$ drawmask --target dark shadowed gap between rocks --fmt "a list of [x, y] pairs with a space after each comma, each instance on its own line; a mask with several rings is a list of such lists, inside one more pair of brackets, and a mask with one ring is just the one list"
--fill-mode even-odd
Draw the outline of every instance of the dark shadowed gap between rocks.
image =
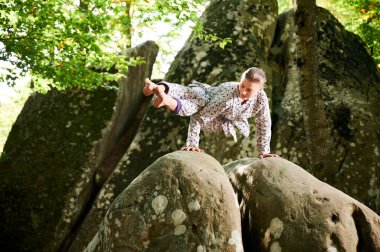
[[[361, 252], [373, 251], [377, 251], [375, 242], [376, 241], [372, 240], [370, 225], [366, 218], [365, 214], [363, 212], [361, 208], [355, 207], [355, 208], [352, 214], [352, 217], [354, 221], [358, 237], [358, 244], [356, 250], [356, 251]], [[367, 237], [367, 239], [364, 238]]]
[[90, 191], [89, 196], [86, 204], [82, 210], [80, 214], [78, 219], [71, 229], [65, 240], [60, 244], [57, 250], [59, 252], [63, 252], [68, 251], [87, 215], [90, 211], [102, 187], [112, 173], [116, 168], [119, 162], [127, 150], [136, 135], [151, 99], [146, 97], [142, 103], [136, 115], [134, 120], [127, 124], [121, 138], [116, 145], [112, 148], [111, 152], [107, 155], [96, 169], [96, 171], [92, 177], [92, 183], [90, 183], [89, 187], [83, 189]]

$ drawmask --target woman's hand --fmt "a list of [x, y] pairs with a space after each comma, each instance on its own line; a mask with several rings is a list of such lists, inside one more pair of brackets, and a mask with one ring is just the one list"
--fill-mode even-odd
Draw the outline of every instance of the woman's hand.
[[190, 146], [186, 146], [182, 148], [181, 149], [181, 150], [190, 151], [200, 152], [204, 152], [205, 151], [197, 147]]
[[268, 153], [266, 154], [260, 154], [259, 157], [260, 159], [270, 157], [281, 157], [279, 155], [275, 154]]

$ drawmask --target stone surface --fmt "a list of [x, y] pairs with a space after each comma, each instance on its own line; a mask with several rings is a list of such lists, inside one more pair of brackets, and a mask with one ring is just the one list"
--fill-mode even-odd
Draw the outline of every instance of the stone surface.
[[97, 251], [101, 252], [114, 251], [230, 251], [242, 251], [240, 214], [237, 200], [227, 176], [222, 167], [216, 160], [207, 154], [183, 151], [178, 151], [166, 155], [158, 159], [133, 181], [117, 198], [112, 204], [103, 221], [98, 232], [90, 243], [85, 251]]
[[371, 251], [380, 251], [380, 216], [361, 203], [340, 191], [317, 179], [305, 170], [291, 162], [281, 158], [274, 158], [258, 159], [241, 159], [224, 165], [234, 189], [237, 194], [242, 216], [242, 227], [244, 247], [245, 251]]
[[[145, 63], [129, 68], [129, 70], [126, 74], [126, 77], [121, 78], [118, 82], [119, 90], [117, 99], [115, 103], [113, 116], [103, 137], [97, 160], [97, 164], [100, 164], [106, 160], [111, 155], [115, 155], [114, 149], [121, 149], [122, 154], [118, 154], [118, 159], [120, 159], [128, 145], [131, 143], [138, 129], [140, 123], [148, 105], [149, 101], [142, 93], [142, 89], [145, 84], [142, 80], [151, 75], [153, 66], [159, 49], [156, 43], [152, 41], [148, 41], [133, 48], [128, 49], [122, 53], [127, 57], [125, 58], [137, 57], [141, 57], [144, 59]], [[105, 180], [110, 172], [107, 173], [107, 168], [104, 166]], [[114, 148], [118, 145], [122, 145], [123, 148]], [[117, 162], [112, 164], [115, 169]]]
[[[72, 91], [60, 92], [53, 90], [44, 95], [40, 94], [34, 94], [28, 99], [10, 132], [0, 162], [0, 251], [54, 251], [55, 231], [61, 221], [68, 225], [72, 225], [72, 216], [77, 210], [77, 204], [84, 204], [77, 198], [82, 191], [83, 185], [90, 180], [91, 168], [87, 166], [88, 156], [92, 156], [94, 146], [97, 140], [101, 139], [101, 131], [110, 119], [113, 111], [113, 105], [116, 98], [116, 90], [109, 90], [99, 89], [93, 92], [85, 91]], [[60, 232], [68, 232], [68, 228], [60, 230]], [[71, 203], [66, 206], [66, 202]]]
[[[277, 1], [224, 1], [213, 1], [203, 15], [206, 27], [220, 35], [233, 34], [232, 43], [223, 50], [208, 42], [200, 41], [192, 35], [178, 54], [165, 78], [170, 81], [186, 84], [193, 79], [214, 84], [231, 79], [239, 79], [240, 72], [248, 66], [255, 65], [261, 66], [266, 70], [268, 77], [267, 93], [273, 103], [273, 125], [272, 150], [308, 169], [308, 150], [304, 136], [302, 112], [300, 105], [295, 47], [292, 20], [292, 11], [280, 15], [277, 21]], [[92, 213], [83, 227], [92, 236], [96, 231], [110, 204], [124, 189], [135, 178], [156, 159], [167, 153], [181, 148], [186, 138], [188, 118], [179, 118], [162, 109], [158, 110], [150, 105], [136, 137], [94, 202]], [[339, 156], [326, 171], [330, 173], [328, 182], [370, 206], [374, 209], [378, 198], [378, 183], [379, 172], [375, 145], [374, 149], [368, 148], [368, 154], [365, 159], [352, 152], [347, 152], [347, 160], [342, 147], [338, 147]], [[363, 78], [363, 84], [373, 88], [376, 78], [376, 69], [372, 63], [366, 65], [362, 62], [371, 62], [369, 55], [365, 51], [363, 45], [352, 33], [348, 33], [326, 10], [319, 10], [324, 14], [320, 16], [321, 21], [320, 42], [336, 44], [335, 37], [343, 37], [339, 43], [345, 40], [349, 42], [343, 49], [324, 52], [328, 46], [324, 45], [320, 53], [339, 58], [343, 51], [356, 67], [360, 64], [360, 71], [355, 71], [355, 77], [362, 71], [369, 79]], [[252, 121], [251, 136], [236, 143], [221, 134], [201, 134], [201, 147], [222, 163], [246, 157], [256, 157], [255, 144], [254, 121]], [[353, 89], [345, 90], [347, 84], [353, 82], [358, 83], [358, 79], [350, 74], [354, 70], [350, 69], [345, 75], [336, 75], [334, 82], [340, 88], [333, 92], [337, 100], [353, 102], [342, 94], [350, 93]], [[336, 118], [332, 126], [338, 128], [342, 135], [348, 128], [353, 132], [359, 132], [353, 128], [364, 123], [351, 119], [355, 124], [344, 125], [347, 120], [346, 112], [336, 104], [338, 113], [328, 109], [329, 118]], [[374, 119], [379, 117], [376, 113], [368, 117], [371, 125], [369, 136], [376, 136], [376, 126]], [[336, 172], [353, 163], [358, 165], [353, 173], [347, 168], [344, 174]], [[338, 146], [344, 145], [348, 149], [351, 144], [342, 137], [337, 138]], [[328, 179], [325, 175], [310, 171], [321, 179]], [[350, 57], [349, 53], [356, 50], [360, 52], [356, 57]], [[268, 41], [273, 42], [269, 53], [266, 48]], [[322, 31], [326, 31], [328, 37], [323, 38]], [[88, 241], [89, 236], [85, 239], [81, 236], [80, 241]], [[356, 150], [360, 149], [362, 145], [356, 144]], [[335, 76], [324, 73], [320, 76]], [[357, 179], [351, 188], [350, 182]], [[275, 38], [274, 33], [276, 23], [277, 27]], [[361, 99], [359, 104], [366, 104]], [[361, 179], [368, 182], [360, 183]], [[339, 59], [331, 59], [332, 62]]]
[[10, 133], [0, 161], [0, 223], [0, 251], [65, 251], [78, 231], [94, 198], [99, 191], [102, 179], [94, 181], [95, 174], [105, 177], [111, 172], [134, 137], [149, 100], [143, 99], [142, 90], [144, 77], [150, 76], [152, 67], [158, 51], [157, 45], [153, 42], [147, 42], [127, 52], [129, 56], [143, 56], [147, 64], [129, 68], [128, 80], [121, 80], [118, 93], [115, 89], [106, 90], [99, 88], [93, 92], [81, 90], [70, 90], [63, 92], [52, 90], [45, 95], [33, 94], [28, 100]]
[[[268, 95], [270, 96], [271, 85], [275, 80], [274, 67], [270, 66], [266, 59], [269, 51], [267, 42], [273, 40], [277, 15], [277, 1], [236, 1], [229, 0], [223, 2], [214, 0], [203, 15], [205, 28], [222, 37], [232, 36], [232, 43], [228, 44], [224, 50], [211, 42], [201, 41], [192, 34], [173, 62], [167, 75], [166, 80], [183, 84], [187, 84], [193, 79], [214, 84], [231, 80], [239, 80], [241, 72], [250, 66], [259, 65], [267, 70], [268, 87]], [[184, 145], [187, 135], [188, 118], [175, 116], [163, 109], [158, 110], [150, 106], [132, 143], [116, 168], [102, 188], [92, 207], [91, 212], [86, 218], [86, 224], [82, 226], [83, 235], [77, 237], [76, 241], [87, 244], [89, 237], [94, 235], [112, 201], [147, 167], [158, 158], [172, 151], [176, 151]], [[254, 131], [255, 127], [253, 119], [251, 123], [252, 135], [238, 143], [234, 143], [232, 139], [228, 139], [222, 134], [201, 135], [201, 144], [206, 148], [208, 153], [220, 161], [234, 160], [238, 158], [249, 156], [257, 156], [257, 152], [254, 147], [256, 143]], [[82, 247], [75, 247], [74, 252]]]
[[[82, 251], [99, 228], [100, 223], [112, 202], [140, 173], [156, 159], [183, 146], [186, 138], [188, 118], [179, 118], [162, 109], [158, 110], [150, 106], [140, 127], [139, 123], [143, 116], [149, 99], [141, 99], [142, 79], [150, 75], [152, 60], [121, 84], [126, 89], [118, 95], [112, 91], [99, 90], [92, 94], [80, 91], [64, 94], [53, 91], [46, 96], [46, 102], [39, 94], [31, 97], [13, 128], [0, 163], [0, 248], [8, 250], [49, 251], [70, 246], [70, 251]], [[229, 36], [233, 40], [223, 50], [213, 43], [202, 41], [192, 34], [174, 61], [165, 79], [187, 85], [192, 79], [212, 84], [239, 79], [242, 71], [251, 66], [260, 66], [266, 71], [268, 81], [266, 89], [273, 109], [273, 127], [272, 150], [306, 169], [318, 177], [364, 203], [379, 213], [380, 209], [380, 164], [379, 160], [380, 130], [378, 119], [380, 115], [379, 75], [375, 65], [357, 36], [344, 30], [341, 24], [325, 10], [319, 9], [319, 34], [320, 80], [331, 132], [329, 151], [331, 155], [324, 170], [311, 170], [308, 165], [308, 149], [306, 145], [297, 72], [298, 72], [292, 9], [277, 18], [277, 1], [242, 1], [237, 0], [211, 1], [203, 16], [205, 29], [221, 37]], [[253, 120], [251, 136], [236, 143], [222, 134], [201, 134], [201, 147], [222, 163], [242, 158], [257, 156]], [[366, 221], [367, 215], [355, 209], [353, 217]], [[132, 108], [137, 114], [133, 116], [128, 108]], [[273, 225], [277, 227], [279, 223], [276, 218]], [[280, 244], [275, 244], [273, 249], [278, 249]]]
[[115, 105], [114, 113], [103, 134], [95, 164], [96, 170], [96, 181], [97, 187], [92, 190], [90, 202], [87, 205], [87, 211], [82, 215], [80, 225], [78, 225], [71, 238], [67, 243], [68, 251], [82, 251], [87, 245], [97, 231], [105, 213], [116, 196], [113, 192], [114, 185], [105, 182], [111, 174], [116, 175], [120, 173], [117, 170], [117, 165], [123, 155], [135, 136], [150, 100], [145, 98], [142, 93], [145, 78], [151, 75], [152, 68], [158, 52], [158, 47], [154, 42], [149, 41], [123, 52], [124, 54], [134, 57], [138, 56], [143, 57], [146, 63], [135, 67], [130, 67], [126, 78], [121, 79], [119, 83], [120, 87]]
[[272, 133], [272, 147], [273, 151], [306, 169], [318, 178], [330, 184], [364, 203], [380, 214], [380, 140], [380, 120], [380, 78], [376, 66], [361, 41], [356, 35], [345, 30], [343, 26], [326, 10], [319, 8], [318, 20], [319, 24], [318, 38], [319, 70], [319, 78], [322, 96], [326, 111], [329, 136], [326, 140], [328, 148], [326, 152], [330, 154], [330, 158], [324, 160], [325, 167], [321, 169], [311, 169], [309, 163], [309, 150], [305, 136], [302, 108], [302, 101], [300, 97], [297, 61], [295, 43], [296, 37], [294, 32], [293, 15], [293, 9], [279, 16], [278, 27], [271, 51], [273, 60], [279, 62], [283, 81], [275, 84], [273, 88], [273, 117], [274, 127]]

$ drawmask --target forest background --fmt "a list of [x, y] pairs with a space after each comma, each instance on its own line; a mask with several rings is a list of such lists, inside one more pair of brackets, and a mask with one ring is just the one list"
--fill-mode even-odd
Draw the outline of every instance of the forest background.
[[[154, 67], [152, 78], [157, 79], [163, 78], [171, 62], [194, 29], [194, 36], [213, 41], [223, 48], [229, 43], [229, 38], [220, 38], [204, 30], [200, 16], [209, 1], [195, 0], [191, 1], [181, 0], [157, 1], [151, 0], [38, 0], [34, 1], [24, 0], [7, 1], [0, 0], [0, 153], [1, 153], [9, 132], [29, 95], [35, 92], [46, 92], [52, 87], [63, 89], [77, 87], [91, 89], [107, 84], [106, 88], [117, 88], [109, 84], [121, 77], [119, 73], [131, 66], [141, 63], [144, 59], [136, 58], [126, 61], [120, 52], [148, 40], [154, 40], [161, 48]], [[365, 44], [368, 51], [380, 70], [380, 2], [365, 0], [316, 0], [317, 5], [329, 10], [347, 29], [359, 35]], [[278, 0], [280, 13], [293, 6], [290, 0]]]

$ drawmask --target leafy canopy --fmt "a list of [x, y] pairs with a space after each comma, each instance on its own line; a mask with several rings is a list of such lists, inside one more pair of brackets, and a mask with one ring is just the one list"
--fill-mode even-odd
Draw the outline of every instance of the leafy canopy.
[[380, 69], [380, 1], [376, 0], [331, 0], [334, 5], [334, 9], [333, 13], [339, 17], [347, 29], [359, 35], [366, 45], [370, 54], [374, 59]]
[[[0, 74], [1, 79], [11, 85], [14, 84], [14, 80], [29, 73], [33, 76], [34, 85], [40, 90], [48, 89], [49, 85], [61, 89], [72, 87], [79, 87], [89, 89], [104, 85], [118, 79], [127, 71], [128, 67], [144, 62], [142, 58], [131, 58], [127, 59], [119, 52], [131, 46], [131, 38], [133, 34], [139, 34], [142, 27], [148, 27], [157, 22], [166, 22], [178, 28], [190, 22], [197, 32], [198, 36], [217, 42], [223, 47], [228, 43], [228, 39], [221, 39], [212, 34], [204, 34], [202, 23], [199, 17], [201, 10], [209, 2], [200, 0], [187, 1], [183, 0], [82, 0], [12, 0], [0, 0], [0, 62], [3, 68]], [[11, 65], [3, 64], [10, 61]]]
[[[117, 68], [124, 70], [128, 67], [122, 56], [102, 50], [102, 46], [110, 40], [108, 23], [111, 18], [112, 8], [110, 1], [90, 1], [87, 6], [77, 6], [73, 0], [39, 0], [33, 1], [21, 0], [9, 1], [5, 0], [1, 4], [3, 8], [0, 13], [2, 27], [0, 37], [3, 44], [0, 53], [0, 60], [9, 61], [17, 68], [5, 75], [6, 80], [11, 81], [18, 77], [16, 71], [21, 71], [20, 75], [25, 75], [29, 70], [34, 77], [35, 85], [42, 85], [53, 82], [57, 87], [64, 88], [72, 86], [89, 87], [99, 86], [106, 80], [112, 79], [114, 76], [106, 72], [115, 64]], [[102, 69], [95, 73], [94, 68]]]
[[[182, 27], [190, 23], [197, 36], [223, 48], [232, 40], [228, 38], [222, 38], [205, 32], [199, 16], [209, 1], [195, 0], [80, 0], [0, 0], [0, 81], [5, 82], [10, 85], [14, 84], [15, 79], [27, 74], [32, 74], [36, 90], [47, 90], [49, 85], [62, 89], [74, 86], [89, 89], [106, 85], [119, 78], [132, 66], [142, 63], [145, 59], [137, 58], [131, 58], [127, 59], [119, 52], [132, 46], [132, 36], [142, 36], [145, 28], [151, 28], [159, 22], [166, 23], [175, 28], [167, 32], [168, 37], [179, 36]], [[365, 0], [323, 0], [330, 3], [330, 10], [342, 21], [346, 28], [358, 34], [366, 44], [376, 63], [380, 66], [380, 2]], [[283, 9], [291, 4], [289, 0], [278, 0]], [[167, 55], [171, 52], [163, 52]]]

